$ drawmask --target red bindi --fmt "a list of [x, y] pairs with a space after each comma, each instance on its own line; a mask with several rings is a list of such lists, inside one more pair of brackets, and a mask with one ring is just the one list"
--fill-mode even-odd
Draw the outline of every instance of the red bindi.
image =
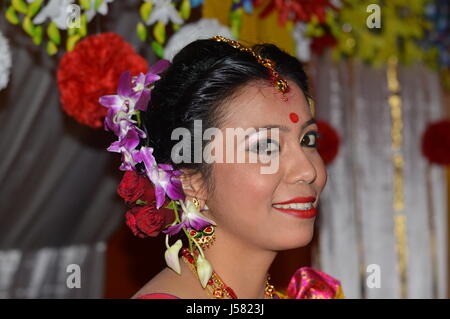
[[297, 114], [292, 112], [292, 113], [289, 114], [290, 119], [293, 123], [297, 123], [299, 119], [299, 118]]

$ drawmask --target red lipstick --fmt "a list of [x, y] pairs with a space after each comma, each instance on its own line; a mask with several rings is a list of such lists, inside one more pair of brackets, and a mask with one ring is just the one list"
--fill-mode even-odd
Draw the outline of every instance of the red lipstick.
[[316, 198], [311, 196], [309, 197], [298, 197], [284, 202], [276, 203], [272, 204], [273, 208], [274, 208], [284, 213], [285, 213], [301, 218], [311, 218], [315, 217], [317, 213], [315, 206], [311, 207], [311, 209], [307, 210], [289, 209], [285, 208], [281, 208], [273, 206], [274, 205], [284, 205], [294, 203], [305, 203], [310, 202], [315, 203], [313, 202], [317, 199]]
[[310, 197], [297, 197], [290, 200], [284, 202], [274, 203], [272, 204], [275, 205], [282, 205], [294, 203], [302, 203], [313, 202], [317, 199], [313, 196], [308, 196]]

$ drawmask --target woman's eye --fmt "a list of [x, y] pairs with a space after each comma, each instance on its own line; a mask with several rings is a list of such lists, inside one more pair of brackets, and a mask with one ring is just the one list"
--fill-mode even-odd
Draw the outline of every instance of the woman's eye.
[[304, 144], [304, 142], [307, 147], [317, 147], [318, 145], [318, 138], [320, 137], [320, 133], [316, 131], [309, 131], [304, 137], [302, 141], [302, 144]]
[[250, 150], [253, 152], [260, 154], [267, 155], [271, 155], [271, 154], [279, 151], [279, 145], [277, 141], [270, 139], [262, 139], [257, 142]]

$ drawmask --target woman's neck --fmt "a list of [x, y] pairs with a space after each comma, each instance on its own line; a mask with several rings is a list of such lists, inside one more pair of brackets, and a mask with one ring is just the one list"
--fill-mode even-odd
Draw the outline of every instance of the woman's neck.
[[234, 235], [223, 233], [220, 228], [216, 228], [216, 238], [211, 247], [204, 250], [205, 256], [212, 266], [214, 271], [218, 274], [225, 284], [232, 288], [239, 299], [263, 299], [266, 285], [266, 280], [268, 271], [277, 253], [273, 251], [264, 250], [248, 244], [237, 239]]

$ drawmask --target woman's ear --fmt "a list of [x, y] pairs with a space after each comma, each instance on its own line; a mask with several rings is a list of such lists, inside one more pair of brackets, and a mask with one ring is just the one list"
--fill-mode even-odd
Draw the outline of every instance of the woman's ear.
[[192, 171], [184, 170], [180, 170], [184, 173], [178, 177], [182, 184], [183, 190], [185, 194], [188, 199], [196, 198], [200, 203], [200, 209], [204, 207], [207, 199], [207, 194], [205, 185], [201, 173], [192, 173]]

